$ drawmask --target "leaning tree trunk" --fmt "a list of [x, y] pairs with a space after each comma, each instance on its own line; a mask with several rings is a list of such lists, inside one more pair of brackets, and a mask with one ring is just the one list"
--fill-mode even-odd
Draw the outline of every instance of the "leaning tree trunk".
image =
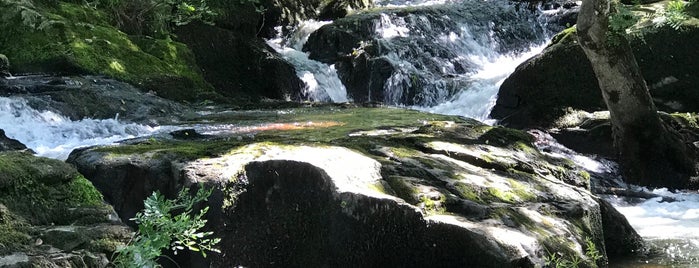
[[[695, 153], [694, 149], [686, 145], [678, 133], [664, 124], [658, 114], [629, 44], [623, 33], [615, 33], [608, 30], [610, 7], [610, 0], [583, 0], [577, 23], [578, 40], [594, 70], [605, 102], [610, 112], [614, 144], [625, 180], [631, 183], [648, 186], [679, 188], [690, 187], [694, 188], [697, 171]], [[615, 41], [610, 45], [610, 36]]]

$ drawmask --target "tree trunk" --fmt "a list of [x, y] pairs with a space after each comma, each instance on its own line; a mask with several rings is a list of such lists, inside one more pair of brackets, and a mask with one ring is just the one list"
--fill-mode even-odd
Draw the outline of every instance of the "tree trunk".
[[[678, 188], [697, 187], [695, 182], [697, 173], [695, 148], [688, 146], [676, 131], [668, 127], [661, 121], [629, 44], [623, 33], [613, 33], [608, 30], [610, 7], [610, 0], [585, 0], [582, 4], [577, 23], [578, 40], [594, 70], [605, 102], [610, 112], [615, 147], [624, 178], [627, 182], [646, 186]], [[616, 41], [610, 45], [610, 36]]]

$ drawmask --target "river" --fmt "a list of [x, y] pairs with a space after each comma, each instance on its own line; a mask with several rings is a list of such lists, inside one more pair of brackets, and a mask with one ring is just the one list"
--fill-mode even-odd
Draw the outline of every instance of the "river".
[[[430, 37], [437, 44], [452, 50], [455, 55], [467, 61], [475, 70], [458, 74], [457, 78], [469, 82], [463, 87], [451, 92], [433, 92], [432, 97], [407, 104], [398, 102], [404, 91], [399, 83], [387, 83], [384, 101], [396, 105], [435, 113], [459, 115], [474, 118], [490, 124], [496, 123], [487, 117], [494, 103], [499, 85], [521, 62], [543, 50], [552, 33], [546, 30], [545, 20], [536, 20], [535, 30], [540, 36], [525, 43], [528, 49], [502, 52], [502, 46], [492, 43], [492, 39], [476, 37], [465, 22], [458, 30], [434, 31]], [[672, 192], [665, 189], [645, 189], [659, 197], [648, 199], [630, 199], [613, 196], [605, 196], [630, 222], [643, 238], [656, 248], [652, 257], [613, 264], [628, 267], [688, 267], [699, 266], [699, 194], [686, 191]], [[56, 113], [32, 109], [22, 98], [0, 97], [0, 129], [4, 129], [8, 137], [19, 140], [41, 156], [63, 159], [76, 147], [112, 143], [120, 140], [172, 131], [177, 127], [158, 126], [154, 127], [122, 122], [115, 118], [102, 120], [86, 119], [75, 121]], [[297, 74], [306, 84], [304, 95], [309, 101], [336, 102], [352, 101], [333, 66], [310, 59], [307, 53], [301, 51], [310, 33], [331, 22], [306, 21], [302, 23], [292, 32], [267, 41], [274, 48], [296, 67]], [[619, 180], [613, 162], [592, 156], [580, 155], [552, 142], [559, 149], [551, 151], [559, 156], [571, 159], [592, 173], [603, 174], [611, 180]], [[375, 29], [377, 38], [388, 43], [409, 38], [418, 30], [415, 26], [387, 15], [381, 17], [380, 26]], [[414, 6], [442, 5], [450, 1], [382, 1], [380, 5], [395, 8]], [[425, 71], [413, 66], [413, 59], [391, 54], [391, 61], [419, 73]], [[392, 82], [407, 79], [400, 71], [391, 76]], [[447, 83], [438, 78], [425, 74], [430, 83], [439, 84]], [[445, 61], [444, 69], [454, 68]], [[540, 10], [540, 17], [546, 18], [545, 12]], [[418, 39], [426, 36], [413, 35]], [[442, 90], [435, 88], [427, 90]]]

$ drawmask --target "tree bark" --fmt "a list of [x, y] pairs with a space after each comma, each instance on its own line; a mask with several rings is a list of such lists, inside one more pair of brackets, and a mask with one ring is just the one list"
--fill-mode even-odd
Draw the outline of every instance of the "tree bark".
[[[610, 112], [615, 147], [624, 178], [627, 182], [646, 186], [678, 188], [696, 188], [697, 163], [695, 149], [687, 145], [678, 133], [664, 124], [658, 114], [629, 44], [623, 33], [610, 32], [608, 27], [611, 8], [609, 0], [584, 0], [578, 16], [577, 26], [578, 40], [592, 66], [598, 81], [605, 102]], [[610, 45], [610, 36], [616, 41]]]

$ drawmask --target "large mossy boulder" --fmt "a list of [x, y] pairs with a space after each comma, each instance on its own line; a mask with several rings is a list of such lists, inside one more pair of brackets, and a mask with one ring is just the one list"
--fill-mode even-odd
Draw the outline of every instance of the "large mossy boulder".
[[261, 40], [242, 36], [232, 31], [201, 23], [194, 23], [177, 28], [178, 39], [188, 45], [195, 53], [197, 62], [202, 68], [204, 77], [213, 85], [220, 94], [234, 98], [246, 98], [254, 100], [265, 98], [284, 100], [298, 100], [304, 84], [297, 76], [293, 66], [287, 62], [271, 48]]
[[107, 267], [109, 258], [118, 247], [130, 239], [131, 231], [119, 221], [111, 207], [103, 203], [102, 196], [91, 184], [71, 166], [58, 160], [37, 157], [21, 152], [0, 152], [0, 266], [7, 267]]
[[0, 23], [0, 46], [13, 64], [9, 70], [16, 74], [35, 73], [79, 74], [96, 74], [105, 75], [131, 83], [146, 91], [152, 91], [161, 96], [182, 101], [195, 101], [216, 98], [211, 86], [203, 78], [195, 62], [193, 53], [183, 44], [171, 40], [129, 36], [110, 24], [110, 18], [103, 12], [84, 5], [61, 1], [5, 1], [0, 4], [4, 18]]
[[[213, 255], [209, 265], [194, 259], [179, 259], [180, 265], [222, 266], [428, 266], [451, 267], [543, 267], [550, 252], [569, 260], [579, 260], [587, 266], [604, 263], [608, 257], [633, 254], [641, 245], [631, 243], [610, 251], [605, 251], [605, 241], [640, 241], [638, 235], [614, 213], [589, 191], [589, 174], [568, 160], [543, 154], [533, 146], [534, 137], [522, 131], [490, 126], [460, 117], [436, 115], [401, 109], [327, 107], [294, 109], [282, 114], [275, 111], [211, 114], [200, 119], [223, 124], [233, 122], [240, 126], [198, 139], [178, 140], [150, 139], [112, 146], [87, 148], [74, 151], [68, 160], [90, 179], [123, 218], [129, 218], [142, 208], [142, 200], [155, 190], [173, 196], [180, 187], [200, 183], [217, 188], [209, 202], [209, 229], [222, 238], [221, 255]], [[614, 221], [616, 232], [603, 232], [605, 221]], [[603, 258], [594, 260], [585, 254], [587, 250], [597, 251]]]
[[[517, 128], [550, 127], [570, 109], [592, 111], [606, 110], [599, 87], [591, 66], [584, 53], [577, 43], [575, 28], [570, 28], [557, 35], [549, 46], [543, 52], [521, 64], [502, 84], [499, 91], [497, 103], [491, 113], [491, 117], [500, 120], [501, 124]], [[695, 89], [699, 81], [699, 63], [693, 59], [699, 57], [696, 45], [699, 41], [699, 27], [695, 19], [691, 19], [680, 31], [669, 27], [655, 28], [646, 28], [642, 36], [633, 35], [630, 40], [635, 57], [652, 95], [655, 105], [661, 110], [673, 112], [699, 111], [699, 90]]]

